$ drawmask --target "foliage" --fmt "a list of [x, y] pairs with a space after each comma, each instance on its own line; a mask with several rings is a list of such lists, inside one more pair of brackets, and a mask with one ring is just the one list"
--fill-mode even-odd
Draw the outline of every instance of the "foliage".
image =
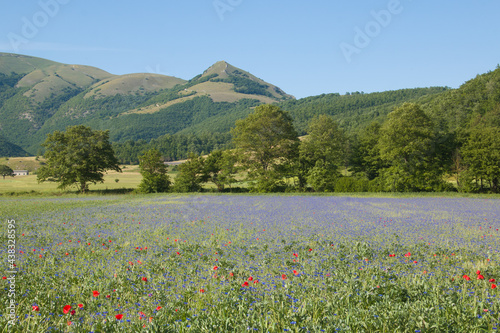
[[273, 105], [261, 105], [256, 108], [254, 113], [250, 114], [247, 118], [236, 122], [236, 126], [232, 131], [234, 143], [239, 152], [240, 159], [244, 167], [249, 171], [249, 175], [258, 181], [267, 181], [274, 178], [267, 175], [281, 170], [282, 176], [286, 175], [292, 161], [297, 155], [299, 142], [291, 118], [288, 113]]
[[308, 129], [308, 136], [301, 141], [299, 149], [299, 170], [298, 175], [301, 186], [303, 182], [301, 178], [305, 175], [315, 191], [333, 191], [335, 179], [339, 176], [338, 168], [347, 160], [346, 147], [347, 140], [343, 131], [338, 126], [331, 116], [321, 115], [311, 120]]
[[441, 182], [442, 175], [437, 167], [437, 159], [433, 144], [434, 140], [433, 124], [429, 118], [417, 104], [405, 103], [388, 115], [388, 119], [381, 129], [381, 135], [378, 143], [380, 151], [380, 157], [389, 167], [382, 172], [382, 176], [386, 181], [386, 185], [392, 191], [430, 191]]
[[9, 166], [5, 165], [0, 165], [0, 174], [4, 180], [6, 176], [10, 176], [11, 177], [15, 176], [14, 172]]
[[464, 176], [467, 185], [466, 190], [471, 191], [482, 191], [484, 188], [483, 182], [487, 182], [491, 191], [496, 193], [500, 192], [500, 126], [496, 126], [493, 122], [487, 121], [488, 117], [484, 117], [487, 118], [472, 126], [466, 141], [462, 149], [463, 161], [466, 166], [467, 170]]
[[210, 153], [204, 161], [204, 171], [207, 177], [207, 181], [209, 181], [215, 184], [219, 192], [223, 191], [226, 185], [231, 186], [231, 184], [236, 182], [235, 175], [238, 171], [238, 167], [236, 166], [237, 160], [237, 156], [233, 152], [229, 151], [223, 151], [217, 150]]
[[191, 153], [188, 160], [180, 165], [179, 166], [179, 172], [176, 177], [174, 182], [173, 191], [176, 192], [200, 192], [202, 188], [201, 184], [207, 180], [208, 178], [204, 168], [204, 160], [202, 156], [198, 156], [193, 153]]
[[55, 181], [60, 183], [59, 188], [63, 189], [69, 186], [76, 185], [82, 193], [88, 191], [88, 183], [92, 183], [103, 182], [103, 172], [110, 170], [121, 171], [109, 140], [109, 131], [95, 131], [88, 127], [80, 125], [67, 128], [66, 132], [62, 132], [56, 131], [48, 136], [43, 145], [46, 149], [45, 155], [46, 165], [42, 166], [38, 173], [38, 178], [39, 182], [50, 181]]
[[139, 191], [145, 193], [151, 193], [168, 192], [171, 183], [168, 175], [167, 174], [167, 168], [162, 159], [160, 152], [154, 149], [152, 149], [145, 152], [140, 158], [140, 163], [139, 165], [141, 174], [143, 178], [139, 186]]

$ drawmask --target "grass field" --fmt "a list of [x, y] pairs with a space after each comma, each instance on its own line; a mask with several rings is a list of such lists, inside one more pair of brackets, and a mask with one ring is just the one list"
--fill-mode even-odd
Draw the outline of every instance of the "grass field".
[[[3, 288], [0, 332], [8, 332], [8, 301], [15, 299], [15, 317], [11, 332], [384, 332], [494, 332], [499, 328], [500, 294], [496, 284], [500, 278], [499, 255], [500, 200], [491, 198], [362, 198], [331, 196], [171, 195], [124, 195], [27, 198], [0, 198], [3, 222], [0, 228], [0, 244], [5, 273], [14, 262], [18, 271], [14, 279], [2, 279]], [[15, 296], [8, 297], [9, 281], [15, 281]], [[8, 239], [15, 240], [15, 247], [8, 247]]]

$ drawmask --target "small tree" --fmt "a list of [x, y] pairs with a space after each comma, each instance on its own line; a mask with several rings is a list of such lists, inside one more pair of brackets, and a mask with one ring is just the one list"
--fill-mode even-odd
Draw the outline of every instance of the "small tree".
[[107, 170], [113, 170], [121, 172], [119, 165], [109, 140], [109, 131], [95, 131], [88, 127], [81, 125], [66, 128], [66, 132], [55, 131], [54, 133], [48, 135], [42, 146], [46, 148], [45, 154], [46, 164], [38, 170], [38, 182], [51, 181], [55, 181], [60, 183], [58, 188], [64, 189], [69, 186], [76, 185], [82, 193], [88, 191], [88, 183], [92, 183], [103, 182], [103, 173]]
[[150, 149], [141, 156], [139, 157], [140, 165], [140, 172], [143, 178], [139, 186], [139, 191], [146, 193], [155, 193], [166, 192], [169, 190], [171, 183], [169, 176], [167, 174], [167, 168], [162, 159], [160, 152], [155, 149]]
[[174, 183], [173, 190], [176, 192], [199, 192], [202, 188], [201, 184], [207, 180], [207, 175], [204, 169], [204, 158], [193, 153], [191, 153], [188, 160], [180, 165], [179, 166], [179, 173], [176, 177]]
[[15, 176], [14, 172], [9, 166], [5, 165], [0, 165], [0, 176], [1, 174], [4, 180], [6, 176], [9, 176], [13, 177]]
[[237, 172], [237, 166], [236, 168], [237, 159], [236, 155], [229, 151], [214, 151], [208, 155], [204, 162], [204, 170], [208, 181], [212, 182], [216, 185], [219, 192], [223, 191], [226, 185], [230, 185], [237, 180], [233, 177]]

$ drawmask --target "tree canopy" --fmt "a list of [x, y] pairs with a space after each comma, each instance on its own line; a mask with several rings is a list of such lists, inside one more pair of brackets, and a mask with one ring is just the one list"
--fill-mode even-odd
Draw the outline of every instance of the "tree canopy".
[[104, 182], [103, 175], [108, 170], [121, 171], [109, 140], [109, 132], [105, 131], [93, 130], [89, 127], [81, 125], [76, 126], [68, 127], [65, 132], [56, 131], [48, 135], [42, 146], [46, 149], [44, 156], [46, 160], [46, 164], [39, 169], [38, 176], [38, 182], [51, 181], [55, 181], [59, 183], [58, 188], [64, 189], [75, 184], [81, 193], [87, 192], [89, 183]]

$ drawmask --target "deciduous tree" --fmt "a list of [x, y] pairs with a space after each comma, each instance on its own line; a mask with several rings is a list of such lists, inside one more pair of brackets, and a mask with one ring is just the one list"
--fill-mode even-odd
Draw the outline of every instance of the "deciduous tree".
[[46, 164], [38, 171], [38, 182], [51, 181], [59, 182], [59, 188], [63, 189], [68, 187], [74, 185], [83, 193], [88, 190], [88, 183], [104, 182], [103, 175], [108, 170], [121, 171], [109, 140], [109, 131], [105, 131], [93, 130], [89, 127], [81, 125], [68, 127], [65, 132], [56, 131], [48, 135], [46, 140], [42, 145], [46, 150], [44, 156], [46, 160]]

